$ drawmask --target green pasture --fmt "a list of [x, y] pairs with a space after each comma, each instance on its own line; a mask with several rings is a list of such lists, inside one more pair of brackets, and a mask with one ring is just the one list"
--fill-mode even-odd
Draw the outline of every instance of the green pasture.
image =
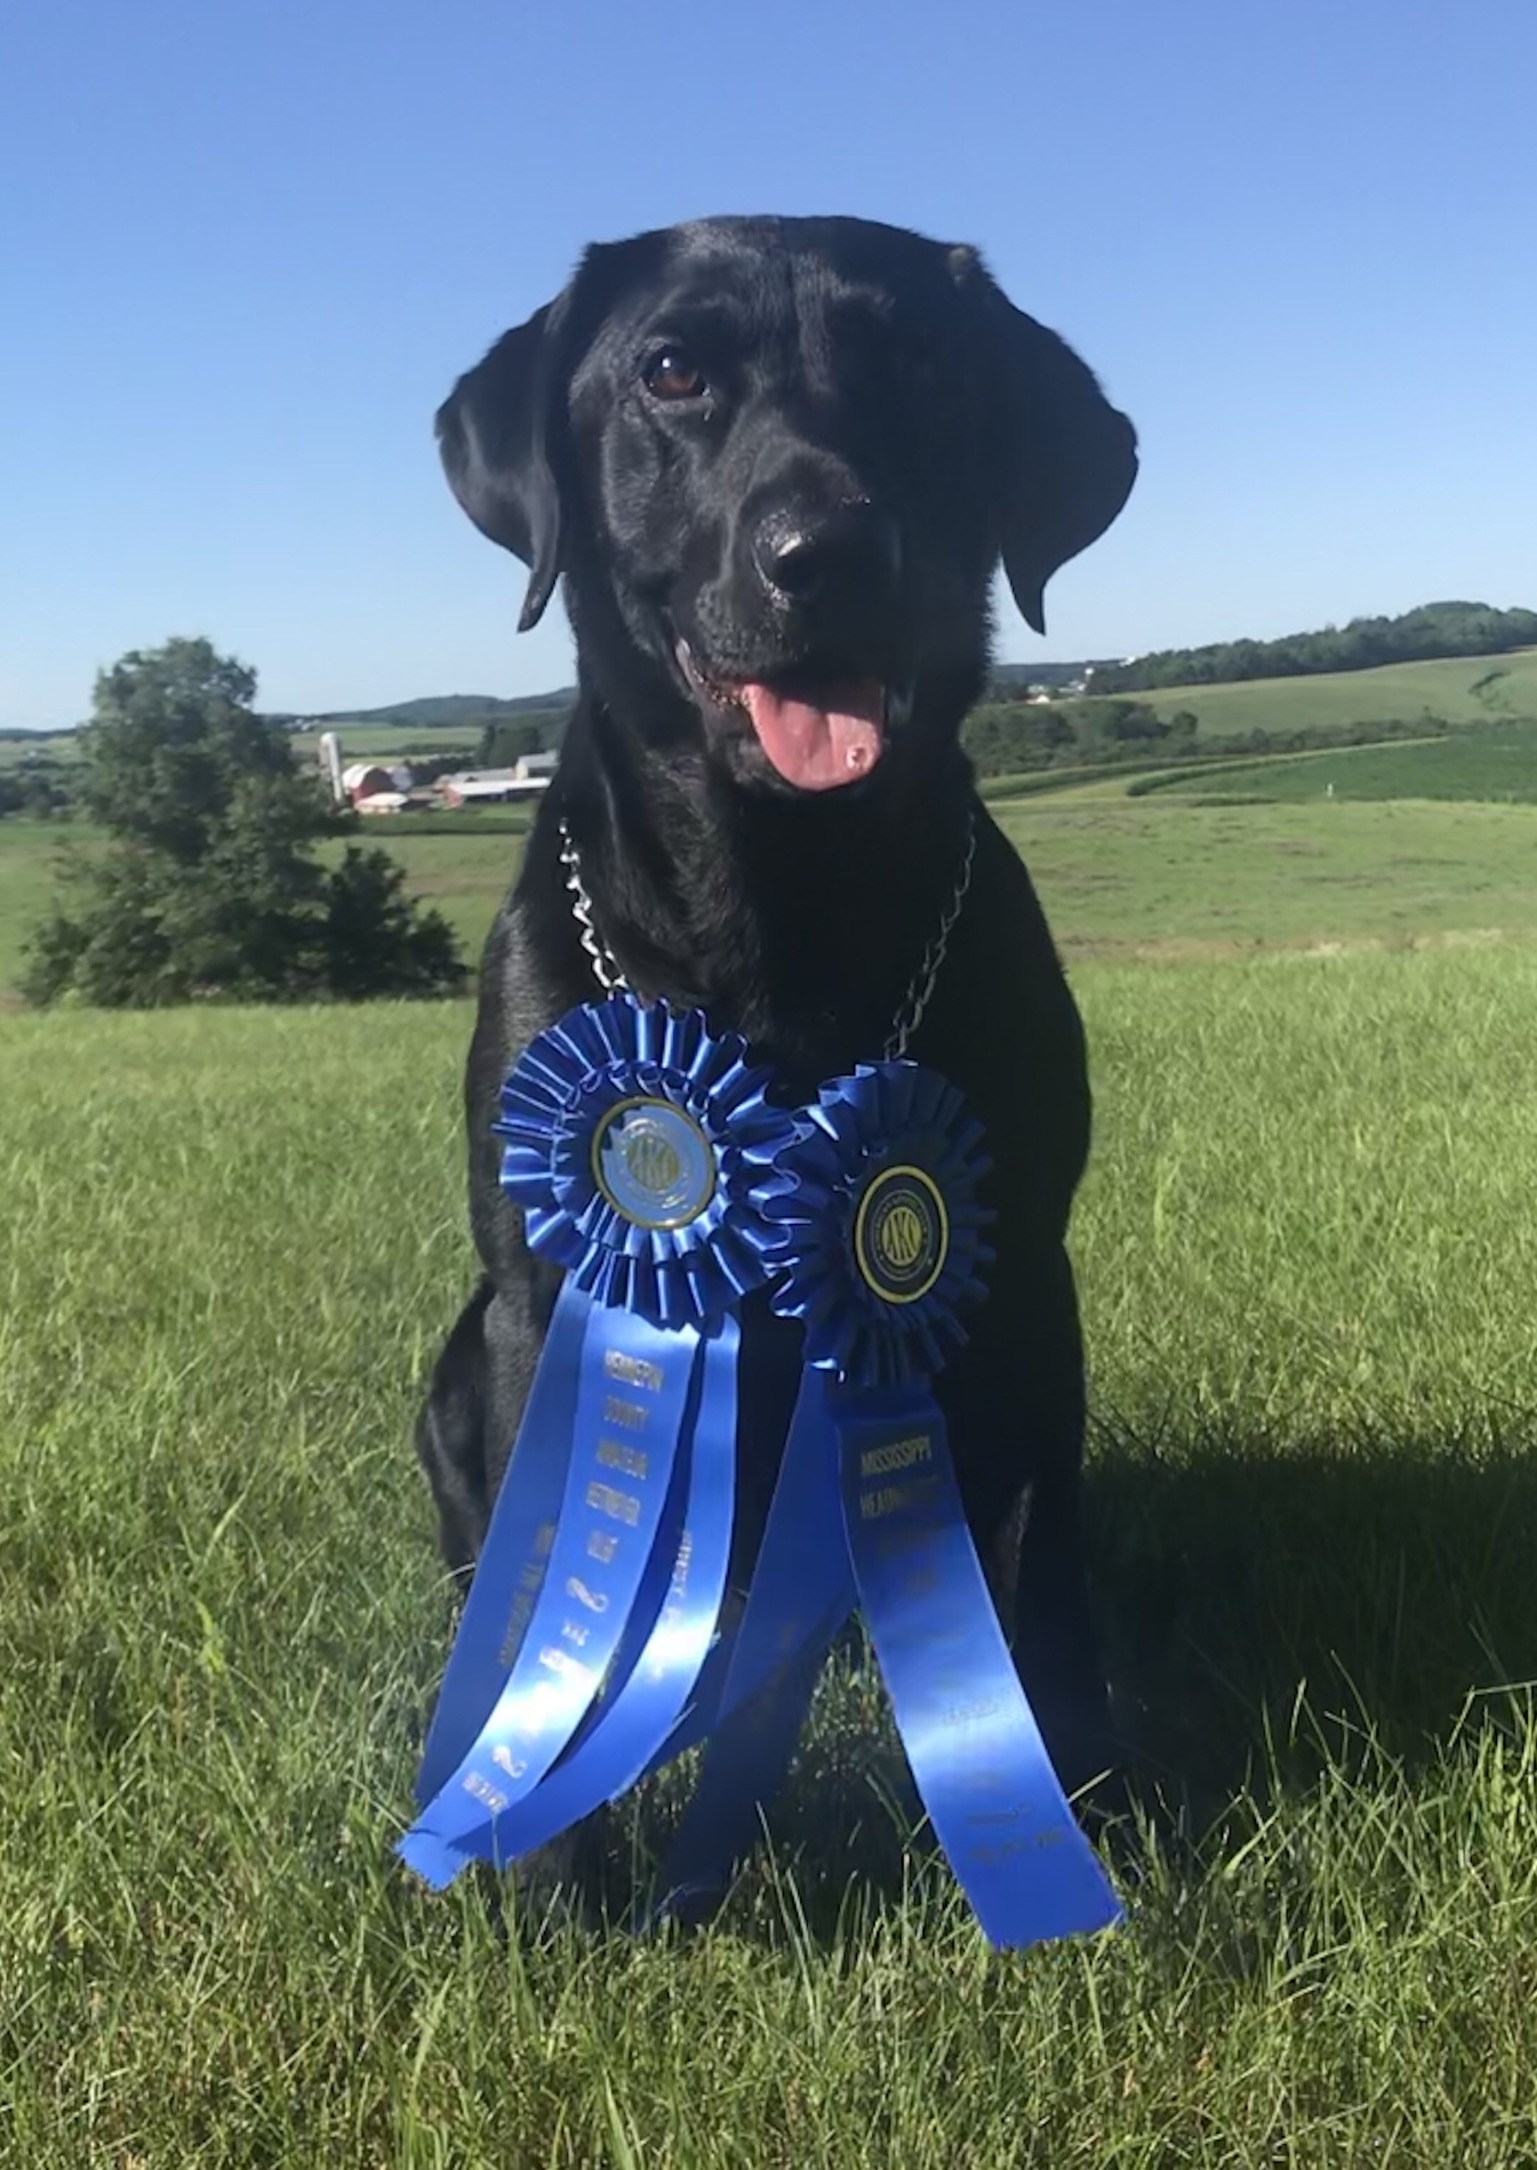
[[[1098, 1145], [1073, 1230], [1093, 1373], [1091, 1525], [1097, 1592], [1120, 1709], [1158, 1826], [1112, 1855], [1129, 1914], [1116, 1933], [1014, 1957], [991, 1956], [911, 1826], [877, 1687], [859, 1668], [827, 1684], [775, 1835], [712, 1930], [645, 1944], [514, 1906], [502, 1940], [481, 1884], [431, 1899], [391, 1862], [451, 1615], [408, 1432], [427, 1367], [473, 1271], [463, 1217], [459, 1084], [470, 1006], [0, 1017], [0, 1786], [0, 2160], [33, 2170], [483, 2166], [855, 2166], [1523, 2165], [1537, 2158], [1537, 1745], [1528, 1686], [1537, 1676], [1537, 1422], [1531, 1292], [1537, 1281], [1537, 947], [1077, 966], [1097, 1081]], [[643, 1869], [668, 1800], [618, 1818], [614, 1854]]]
[[[344, 723], [333, 726], [339, 738], [343, 765], [368, 758], [393, 763], [462, 752], [469, 766], [481, 742], [481, 729], [444, 726], [424, 730], [419, 726], [361, 723], [353, 727]], [[301, 759], [307, 755], [317, 759], [320, 730], [295, 735], [292, 742]]]
[[1411, 722], [1426, 716], [1459, 725], [1537, 718], [1537, 649], [1502, 655], [1386, 666], [1371, 670], [1204, 686], [1161, 688], [1123, 698], [1145, 700], [1164, 716], [1185, 708], [1196, 715], [1203, 737], [1233, 737], [1258, 729], [1277, 735], [1300, 729], [1389, 721]]
[[1185, 796], [1221, 795], [1300, 803], [1325, 799], [1469, 801], [1498, 804], [1537, 803], [1537, 722], [1473, 728], [1439, 739], [1331, 750], [1252, 762], [1238, 761], [1209, 766], [1198, 773], [1142, 779], [1141, 790]]
[[[1096, 1148], [1072, 1228], [1091, 1367], [1090, 1529], [1098, 1609], [1141, 1808], [1108, 1850], [1128, 1911], [1114, 1934], [1006, 1958], [989, 1954], [919, 1831], [877, 1682], [852, 1658], [826, 1681], [773, 1835], [709, 1931], [639, 1943], [515, 1896], [502, 1934], [484, 1882], [431, 1899], [392, 1862], [452, 1615], [408, 1435], [429, 1366], [475, 1270], [464, 1218], [460, 1086], [471, 1004], [0, 1016], [0, 2034], [0, 2165], [39, 2170], [590, 2170], [1014, 2170], [1505, 2168], [1537, 2162], [1537, 1329], [1537, 804], [1507, 781], [1530, 734], [1494, 724], [1458, 740], [1246, 764], [1127, 797], [1125, 773], [994, 803], [1034, 873], [1085, 1010], [1096, 1089]], [[520, 818], [369, 829], [476, 950], [521, 852]], [[0, 821], [0, 988], [12, 978], [65, 829]], [[615, 1816], [608, 1842], [615, 1877], [643, 1876], [680, 1794], [666, 1782]]]
[[[1244, 776], [1206, 794], [1192, 788], [1199, 779], [1130, 799], [1123, 779], [993, 802], [993, 813], [1028, 861], [1066, 956], [1176, 958], [1234, 952], [1525, 938], [1537, 933], [1537, 810], [1528, 805], [1406, 799], [1375, 803], [1316, 792], [1288, 804], [1278, 780], [1309, 764], [1366, 757], [1353, 754], [1245, 765]], [[380, 822], [364, 831], [364, 842], [383, 842], [404, 865], [411, 888], [446, 914], [473, 959], [521, 858], [523, 819], [498, 812], [455, 827]], [[26, 929], [45, 909], [64, 825], [11, 821], [0, 825], [0, 989], [14, 983]], [[1278, 803], [1236, 805], [1208, 801], [1262, 790], [1276, 790]], [[1380, 758], [1417, 749], [1382, 748]]]
[[54, 760], [72, 759], [77, 751], [77, 740], [70, 734], [29, 733], [24, 737], [0, 738], [0, 770], [13, 764], [18, 765], [30, 757], [41, 756]]
[[1404, 802], [1221, 805], [1160, 793], [1136, 799], [1090, 791], [994, 808], [1028, 863], [1065, 955], [1150, 958], [1522, 937], [1537, 934], [1537, 811], [1527, 807]]
[[0, 1009], [4, 1008], [21, 967], [27, 931], [46, 913], [62, 846], [77, 833], [70, 824], [28, 820], [13, 816], [0, 821]]

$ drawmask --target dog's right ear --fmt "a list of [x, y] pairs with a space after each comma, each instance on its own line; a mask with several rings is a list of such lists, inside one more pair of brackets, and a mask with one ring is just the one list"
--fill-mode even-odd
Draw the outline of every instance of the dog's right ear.
[[560, 439], [564, 429], [564, 329], [571, 294], [569, 289], [520, 327], [504, 335], [476, 367], [462, 376], [436, 416], [437, 441], [446, 476], [462, 507], [482, 533], [530, 566], [530, 578], [517, 629], [530, 630], [542, 616], [561, 571]]

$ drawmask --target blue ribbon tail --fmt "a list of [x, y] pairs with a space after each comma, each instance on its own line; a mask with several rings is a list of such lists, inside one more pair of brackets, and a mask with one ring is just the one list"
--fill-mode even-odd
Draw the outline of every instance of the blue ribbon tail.
[[938, 1839], [991, 1944], [1004, 1949], [1103, 1928], [1120, 1918], [1120, 1905], [1056, 1778], [999, 1624], [966, 1523], [940, 1411], [923, 1384], [897, 1391], [841, 1393], [836, 1412], [843, 1515], [860, 1601], [915, 1781]]
[[[550, 1557], [525, 1632], [499, 1695], [470, 1747], [396, 1849], [426, 1882], [440, 1888], [461, 1872], [486, 1827], [531, 1793], [573, 1737], [615, 1656], [652, 1557], [691, 1398], [700, 1337], [696, 1330], [653, 1327], [632, 1314], [576, 1297], [585, 1310], [570, 1454]], [[541, 1373], [563, 1354], [548, 1343], [539, 1361]]]
[[[720, 1722], [711, 1734], [696, 1790], [677, 1830], [660, 1878], [660, 1896], [650, 1918], [696, 1919], [708, 1912], [723, 1894], [737, 1863], [750, 1851], [759, 1834], [763, 1809], [774, 1799], [792, 1761], [815, 1682], [829, 1647], [853, 1608], [855, 1595], [837, 1494], [835, 1443], [821, 1374], [807, 1371], [803, 1378], [746, 1606], [719, 1698]], [[701, 1722], [707, 1727], [715, 1712], [704, 1709]]]
[[600, 1699], [570, 1746], [532, 1793], [475, 1833], [462, 1850], [500, 1864], [517, 1860], [629, 1788], [647, 1769], [674, 1732], [710, 1650], [726, 1585], [734, 1504], [739, 1325], [729, 1315], [704, 1339], [670, 1494], [650, 1561]]
[[503, 1689], [543, 1583], [571, 1460], [581, 1354], [591, 1304], [567, 1280], [562, 1287], [473, 1581], [468, 1592], [429, 1731], [416, 1784], [416, 1800], [423, 1806], [442, 1789], [469, 1751]]

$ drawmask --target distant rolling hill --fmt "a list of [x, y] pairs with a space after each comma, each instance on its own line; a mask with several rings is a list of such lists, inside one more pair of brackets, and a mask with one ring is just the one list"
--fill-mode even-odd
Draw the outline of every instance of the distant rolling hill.
[[[1537, 648], [1507, 654], [1385, 666], [1369, 670], [1186, 687], [1165, 687], [1131, 695], [1166, 716], [1184, 708], [1196, 715], [1203, 738], [1239, 736], [1253, 730], [1283, 732], [1313, 724], [1340, 725], [1432, 718], [1455, 725], [1537, 716]], [[418, 699], [362, 711], [334, 712], [305, 719], [325, 727], [423, 731], [468, 728], [502, 717], [568, 711], [575, 699], [574, 686], [508, 699], [463, 694]], [[993, 696], [1015, 694], [1023, 684], [1065, 685], [1082, 676], [1085, 663], [1003, 665], [994, 672]]]
[[1168, 687], [1121, 697], [1146, 703], [1165, 719], [1184, 709], [1196, 716], [1201, 740], [1220, 740], [1262, 730], [1275, 736], [1312, 727], [1419, 721], [1460, 726], [1537, 718], [1537, 648], [1504, 654], [1385, 666], [1370, 670], [1194, 687]]
[[309, 714], [303, 720], [333, 729], [353, 726], [432, 730], [442, 728], [461, 728], [532, 712], [563, 712], [569, 710], [576, 698], [576, 688], [569, 686], [544, 693], [510, 698], [457, 694], [449, 696], [426, 697], [359, 711], [339, 711]]
[[[310, 713], [302, 719], [307, 723], [340, 729], [346, 727], [425, 729], [461, 728], [491, 720], [537, 712], [552, 713], [567, 712], [575, 703], [577, 688], [569, 686], [512, 698], [462, 694], [420, 698], [369, 709]], [[1029, 684], [1055, 688], [1075, 684], [1107, 663], [1068, 662], [1036, 664], [999, 664], [993, 672], [992, 687], [998, 693], [1012, 693]]]

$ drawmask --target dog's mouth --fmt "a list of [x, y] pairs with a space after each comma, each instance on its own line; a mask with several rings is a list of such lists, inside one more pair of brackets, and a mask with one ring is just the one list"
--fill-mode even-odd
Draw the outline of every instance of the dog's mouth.
[[876, 676], [834, 666], [798, 665], [775, 675], [774, 679], [730, 678], [704, 668], [686, 641], [678, 641], [676, 653], [682, 673], [696, 697], [713, 710], [737, 712], [746, 718], [768, 763], [785, 782], [804, 792], [828, 792], [860, 782], [876, 768], [885, 750], [888, 726], [905, 699]]

